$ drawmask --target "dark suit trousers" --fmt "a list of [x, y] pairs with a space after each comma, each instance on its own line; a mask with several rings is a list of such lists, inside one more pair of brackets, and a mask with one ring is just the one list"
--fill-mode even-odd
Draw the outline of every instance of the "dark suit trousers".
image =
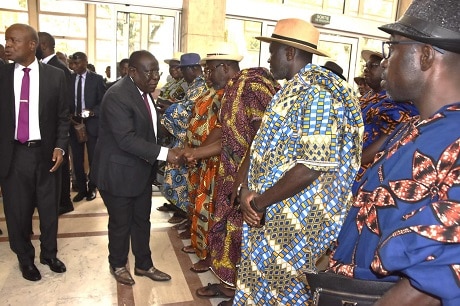
[[84, 167], [84, 160], [85, 146], [86, 146], [88, 157], [88, 164], [91, 165], [97, 140], [97, 137], [88, 134], [88, 141], [85, 143], [79, 143], [76, 136], [75, 131], [73, 127], [71, 127], [69, 135], [71, 150], [72, 148], [72, 160], [73, 170], [75, 174], [76, 182], [79, 192], [85, 193], [90, 189], [94, 189], [96, 188], [95, 184], [88, 180], [89, 176], [86, 175]]
[[11, 165], [10, 172], [2, 185], [4, 209], [8, 231], [10, 247], [17, 255], [20, 264], [30, 264], [34, 262], [35, 250], [31, 242], [32, 222], [32, 217], [35, 207], [37, 207], [40, 224], [40, 245], [41, 251], [40, 256], [46, 258], [56, 258], [57, 250], [58, 209], [60, 194], [61, 174], [60, 169], [54, 173], [49, 172], [50, 168], [48, 163], [44, 164], [42, 161], [42, 155], [40, 147], [33, 148], [29, 148], [23, 145], [15, 144], [14, 156]]
[[150, 243], [150, 222], [151, 204], [152, 188], [150, 183], [141, 195], [134, 197], [121, 197], [115, 196], [103, 190], [99, 190], [103, 200], [107, 208], [109, 216], [108, 230], [109, 244], [109, 263], [114, 268], [123, 267], [126, 265], [129, 251], [130, 241], [135, 260], [135, 267], [140, 269], [147, 270], [153, 265], [149, 243]]
[[67, 149], [64, 156], [63, 157], [63, 161], [60, 168], [61, 168], [62, 183], [61, 186], [61, 193], [60, 206], [64, 207], [73, 205], [70, 196], [70, 167], [69, 150]]

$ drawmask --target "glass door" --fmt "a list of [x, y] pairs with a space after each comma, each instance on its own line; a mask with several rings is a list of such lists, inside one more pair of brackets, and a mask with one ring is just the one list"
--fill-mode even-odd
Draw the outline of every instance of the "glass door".
[[353, 81], [355, 74], [356, 61], [359, 41], [357, 37], [351, 37], [335, 34], [320, 33], [320, 35], [318, 48], [328, 53], [330, 57], [324, 57], [314, 56], [313, 62], [320, 65], [324, 65], [326, 61], [332, 61], [339, 65], [343, 70], [343, 74], [351, 86], [355, 86]]
[[166, 72], [160, 81], [159, 88], [166, 82], [168, 67], [164, 60], [170, 58], [174, 52], [179, 50], [180, 11], [171, 10], [140, 8], [121, 6], [116, 10], [116, 49], [117, 63], [124, 58], [128, 58], [131, 53], [138, 50], [146, 50], [152, 53], [158, 59], [160, 66], [160, 71]]

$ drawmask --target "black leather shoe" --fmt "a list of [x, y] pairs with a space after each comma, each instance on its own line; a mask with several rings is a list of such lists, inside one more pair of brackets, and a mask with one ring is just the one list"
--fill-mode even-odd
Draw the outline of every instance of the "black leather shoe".
[[94, 190], [90, 190], [87, 195], [86, 198], [87, 201], [91, 201], [95, 199], [96, 197], [96, 191]]
[[58, 273], [62, 273], [66, 272], [66, 267], [63, 262], [56, 258], [40, 258], [40, 263], [47, 265], [50, 267], [51, 271]]
[[4, 234], [3, 233], [1, 229], [0, 230], [0, 235]]
[[59, 206], [59, 215], [65, 214], [70, 212], [74, 211], [74, 208], [72, 204], [71, 205], [61, 206]]
[[140, 276], [145, 276], [155, 281], [167, 281], [171, 279], [171, 276], [155, 268], [156, 267], [152, 267], [148, 270], [143, 270], [136, 268], [135, 269], [135, 275]]
[[126, 268], [127, 267], [114, 268], [110, 267], [110, 271], [116, 280], [118, 282], [125, 285], [129, 285], [130, 286], [135, 284], [135, 282], [132, 277], [130, 273]]
[[32, 263], [33, 264], [26, 265], [22, 265], [20, 264], [19, 266], [22, 273], [23, 278], [30, 281], [37, 281], [41, 279], [41, 275], [39, 271], [36, 266]]
[[78, 202], [83, 200], [87, 195], [86, 193], [80, 193], [80, 192], [73, 198], [73, 202]]

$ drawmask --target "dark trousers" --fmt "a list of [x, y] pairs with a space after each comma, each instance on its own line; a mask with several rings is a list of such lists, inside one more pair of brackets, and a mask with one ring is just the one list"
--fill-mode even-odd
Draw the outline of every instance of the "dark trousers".
[[70, 165], [69, 150], [66, 150], [65, 154], [63, 157], [63, 161], [60, 168], [61, 168], [61, 178], [62, 182], [61, 187], [61, 193], [60, 206], [63, 207], [71, 206], [73, 205], [70, 197]]
[[88, 164], [91, 165], [97, 140], [97, 137], [88, 134], [88, 141], [85, 143], [79, 143], [76, 136], [75, 131], [73, 127], [71, 127], [69, 135], [70, 135], [70, 144], [72, 151], [72, 161], [73, 169], [75, 176], [76, 180], [76, 184], [79, 192], [86, 194], [88, 190], [94, 190], [97, 186], [89, 180], [89, 172], [87, 176], [85, 172], [84, 165], [85, 146], [87, 151], [88, 157]]
[[32, 217], [35, 207], [37, 207], [40, 224], [40, 247], [41, 251], [40, 256], [44, 258], [56, 258], [57, 250], [58, 210], [61, 186], [61, 174], [60, 169], [53, 173], [49, 172], [50, 168], [48, 163], [42, 162], [42, 156], [40, 147], [30, 148], [17, 144], [15, 146], [14, 156], [9, 173], [2, 185], [4, 209], [8, 231], [10, 247], [16, 254], [20, 264], [31, 264], [34, 262], [35, 250], [31, 242], [32, 222]]
[[142, 194], [136, 197], [119, 197], [111, 194], [103, 190], [99, 190], [101, 196], [107, 208], [109, 216], [108, 230], [109, 244], [109, 263], [114, 268], [123, 267], [126, 265], [129, 251], [130, 241], [135, 260], [135, 267], [143, 270], [147, 270], [153, 266], [150, 248], [150, 220], [151, 206], [152, 188], [150, 184]]

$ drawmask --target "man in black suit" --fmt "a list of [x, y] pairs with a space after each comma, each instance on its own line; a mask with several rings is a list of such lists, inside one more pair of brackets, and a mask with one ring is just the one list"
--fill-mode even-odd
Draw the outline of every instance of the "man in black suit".
[[[1, 43], [0, 46], [0, 65], [7, 64], [7, 61], [5, 57], [4, 47]], [[1, 229], [0, 230], [0, 235], [4, 234], [3, 233]], [[0, 190], [0, 197], [1, 195], [1, 188]]]
[[[55, 53], [55, 40], [53, 36], [46, 32], [38, 32], [39, 42], [36, 53], [36, 57], [43, 63], [48, 64], [63, 70], [66, 78], [68, 103], [72, 103], [72, 98], [73, 96], [70, 90], [72, 86], [71, 79], [71, 73], [67, 66], [59, 59]], [[70, 165], [69, 154], [65, 154], [63, 157], [63, 162], [61, 166], [62, 177], [61, 192], [61, 196], [59, 208], [59, 215], [73, 211], [74, 209], [71, 199], [70, 190]], [[67, 147], [65, 151], [69, 151]]]
[[31, 242], [30, 235], [32, 228], [32, 216], [36, 206], [40, 222], [40, 262], [49, 266], [53, 272], [62, 273], [66, 271], [66, 267], [57, 257], [57, 240], [58, 212], [61, 178], [60, 168], [68, 143], [69, 119], [66, 92], [66, 82], [64, 73], [60, 69], [39, 63], [35, 56], [38, 39], [37, 31], [25, 24], [13, 24], [5, 32], [5, 50], [7, 58], [15, 62], [0, 66], [0, 92], [2, 93], [0, 107], [0, 183], [2, 187], [4, 208], [9, 238], [10, 248], [16, 253], [21, 271], [24, 278], [31, 281], [41, 280], [40, 272], [34, 264], [35, 250]]
[[101, 104], [99, 137], [92, 166], [91, 177], [96, 183], [109, 214], [108, 234], [109, 238], [109, 255], [110, 271], [118, 282], [127, 285], [133, 285], [134, 281], [129, 271], [126, 267], [130, 241], [135, 259], [135, 275], [146, 276], [156, 281], [165, 281], [171, 278], [168, 274], [162, 272], [154, 267], [149, 246], [150, 238], [150, 222], [152, 187], [152, 181], [155, 175], [154, 166], [157, 160], [166, 160], [173, 163], [183, 160], [177, 149], [168, 149], [157, 144], [160, 129], [158, 117], [150, 93], [154, 91], [160, 78], [159, 65], [155, 57], [147, 51], [137, 51], [132, 53], [129, 60], [129, 75], [125, 77], [109, 88]]
[[[77, 203], [85, 198], [88, 201], [94, 200], [96, 196], [96, 186], [85, 173], [84, 164], [84, 158], [85, 146], [88, 157], [88, 165], [92, 164], [94, 149], [97, 141], [99, 121], [99, 108], [106, 89], [102, 76], [87, 69], [88, 63], [86, 54], [82, 52], [76, 52], [71, 57], [74, 64], [73, 68], [74, 72], [72, 75], [72, 88], [71, 92], [75, 94], [70, 106], [70, 111], [73, 115], [72, 122], [74, 124], [85, 122], [88, 139], [85, 143], [80, 143], [73, 128], [70, 129], [70, 143], [72, 151], [73, 170], [75, 174], [78, 191], [77, 195], [72, 200]], [[80, 78], [82, 84], [79, 86]]]

